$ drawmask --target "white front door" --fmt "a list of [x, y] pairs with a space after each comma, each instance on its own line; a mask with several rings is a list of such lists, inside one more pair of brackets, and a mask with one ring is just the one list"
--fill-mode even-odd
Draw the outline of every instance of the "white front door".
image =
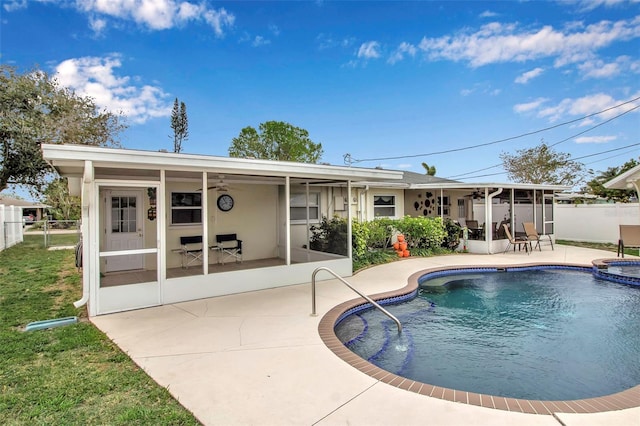
[[[105, 223], [106, 229], [106, 251], [118, 251], [142, 249], [144, 240], [143, 227], [142, 205], [143, 197], [142, 190], [106, 191], [106, 219]], [[136, 255], [108, 257], [106, 261], [106, 272], [143, 269], [143, 254]]]

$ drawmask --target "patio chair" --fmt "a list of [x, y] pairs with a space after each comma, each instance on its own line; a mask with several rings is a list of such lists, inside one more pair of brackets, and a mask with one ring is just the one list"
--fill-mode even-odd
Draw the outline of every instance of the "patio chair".
[[519, 252], [521, 249], [522, 245], [524, 245], [525, 251], [530, 255], [530, 241], [526, 239], [521, 239], [520, 237], [516, 238], [512, 237], [509, 228], [506, 224], [503, 224], [504, 233], [508, 240], [508, 244], [504, 252], [505, 254], [511, 246], [514, 246], [514, 252], [517, 245]]
[[479, 239], [482, 230], [480, 228], [477, 220], [466, 220], [466, 226], [468, 230], [470, 239]]
[[532, 241], [536, 241], [536, 247], [541, 251], [540, 241], [541, 241], [540, 237], [548, 237], [552, 250], [554, 250], [553, 243], [551, 236], [547, 234], [543, 235], [539, 235], [536, 229], [534, 224], [530, 222], [523, 222], [524, 230], [528, 240]]
[[242, 262], [242, 240], [237, 238], [237, 234], [218, 234], [216, 236], [217, 248], [220, 256], [220, 260], [223, 266], [226, 260], [235, 260], [235, 262]]
[[640, 248], [640, 225], [619, 225], [620, 234], [618, 244], [617, 256], [624, 258], [624, 251], [625, 247]]
[[196, 236], [184, 236], [180, 237], [180, 243], [181, 247], [176, 251], [179, 251], [182, 257], [182, 268], [186, 269], [192, 264], [198, 262], [202, 262], [203, 258], [203, 240], [201, 235]]

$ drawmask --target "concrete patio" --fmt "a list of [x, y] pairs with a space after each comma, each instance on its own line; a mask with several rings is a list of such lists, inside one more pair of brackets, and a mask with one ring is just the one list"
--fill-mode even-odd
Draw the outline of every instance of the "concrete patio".
[[[594, 414], [560, 413], [553, 415], [523, 414], [434, 399], [385, 384], [349, 366], [324, 345], [317, 331], [320, 318], [335, 305], [357, 296], [336, 280], [318, 282], [317, 297], [318, 317], [311, 316], [311, 285], [307, 284], [181, 303], [91, 318], [93, 323], [103, 331], [158, 383], [164, 387], [202, 422], [208, 425], [417, 425], [497, 425], [640, 425], [640, 408]], [[362, 271], [347, 280], [366, 295], [404, 287], [410, 274], [422, 269], [452, 265], [508, 265], [537, 262], [562, 262], [590, 265], [593, 259], [615, 257], [615, 253], [565, 246], [556, 246], [555, 251], [544, 245], [542, 251], [484, 255], [461, 254], [428, 258], [411, 258]], [[329, 278], [321, 273], [319, 279]]]

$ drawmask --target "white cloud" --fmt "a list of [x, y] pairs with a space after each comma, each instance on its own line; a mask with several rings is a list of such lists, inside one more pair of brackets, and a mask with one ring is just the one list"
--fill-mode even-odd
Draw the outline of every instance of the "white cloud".
[[27, 8], [27, 0], [5, 0], [3, 6], [3, 7], [7, 12], [11, 12], [22, 9]]
[[358, 50], [357, 57], [367, 59], [375, 59], [381, 57], [380, 50], [380, 44], [376, 41], [368, 41], [370, 42], [363, 43]]
[[616, 140], [618, 138], [615, 136], [589, 136], [585, 137], [579, 137], [574, 139], [576, 143], [580, 144], [587, 143], [605, 143]]
[[479, 17], [484, 18], [492, 18], [498, 16], [498, 14], [494, 12], [488, 10], [483, 12], [479, 15]]
[[520, 104], [515, 105], [513, 109], [514, 109], [515, 112], [520, 113], [524, 113], [538, 109], [541, 105], [548, 101], [548, 99], [544, 98], [539, 98], [531, 102]]
[[107, 24], [105, 20], [103, 19], [91, 17], [89, 21], [89, 25], [93, 32], [97, 35], [101, 35], [105, 29]]
[[417, 48], [411, 44], [406, 42], [402, 42], [398, 47], [392, 54], [387, 61], [389, 64], [394, 64], [404, 59], [405, 55], [410, 55], [408, 56], [414, 57], [417, 52]]
[[185, 1], [179, 2], [175, 0], [75, 0], [74, 6], [81, 11], [89, 14], [91, 20], [113, 18], [123, 20], [131, 20], [152, 30], [163, 30], [168, 29], [191, 22], [203, 21], [209, 25], [217, 36], [222, 37], [226, 29], [234, 24], [235, 16], [222, 8], [217, 10], [209, 8], [203, 3], [196, 4]]
[[466, 30], [454, 35], [435, 38], [424, 37], [418, 46], [429, 59], [436, 60], [466, 61], [471, 67], [479, 67], [490, 64], [508, 62], [523, 62], [543, 58], [555, 58], [555, 66], [559, 67], [593, 58], [597, 50], [619, 41], [627, 41], [640, 37], [640, 16], [626, 20], [613, 21], [603, 21], [587, 26], [575, 24], [566, 26], [562, 29], [556, 29], [548, 25], [537, 29], [521, 29], [518, 24], [508, 24], [495, 22], [484, 25], [478, 30], [473, 32]]
[[315, 41], [318, 46], [318, 49], [321, 50], [329, 49], [337, 47], [344, 48], [348, 48], [352, 46], [355, 42], [355, 38], [351, 37], [346, 37], [341, 39], [337, 39], [331, 34], [321, 33], [316, 36]]
[[579, 122], [581, 127], [592, 125], [596, 122], [606, 120], [639, 106], [640, 106], [640, 101], [629, 102], [615, 109], [608, 109], [627, 102], [640, 96], [640, 91], [624, 99], [616, 99], [604, 92], [573, 99], [567, 97], [555, 105], [547, 106], [543, 106], [544, 102], [537, 103], [537, 101], [527, 104], [521, 104], [514, 107], [515, 111], [520, 113], [524, 112], [535, 111], [538, 117], [547, 119], [551, 122], [572, 119], [596, 113], [601, 111], [608, 110], [590, 118]]
[[272, 42], [271, 41], [261, 36], [256, 36], [253, 41], [252, 44], [253, 47], [257, 47], [270, 44]]
[[529, 82], [530, 80], [539, 76], [544, 72], [543, 68], [538, 67], [534, 69], [526, 72], [519, 76], [515, 79], [515, 83], [521, 84], [525, 84]]
[[636, 73], [640, 72], [639, 67], [640, 61], [633, 61], [631, 57], [627, 56], [620, 56], [612, 62], [606, 63], [602, 60], [596, 59], [585, 62], [578, 67], [583, 74], [585, 78], [611, 78], [624, 73]]
[[106, 57], [84, 57], [65, 60], [56, 67], [55, 77], [60, 84], [73, 90], [79, 95], [91, 97], [98, 108], [103, 108], [114, 113], [121, 113], [135, 123], [144, 123], [150, 118], [170, 116], [172, 105], [166, 102], [167, 94], [159, 87], [148, 85], [139, 86], [131, 82], [131, 77], [119, 77], [114, 73], [122, 64], [118, 55], [113, 55]]

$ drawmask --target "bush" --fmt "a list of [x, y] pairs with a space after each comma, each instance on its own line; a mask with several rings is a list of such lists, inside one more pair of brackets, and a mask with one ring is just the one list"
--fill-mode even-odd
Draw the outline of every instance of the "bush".
[[437, 217], [433, 218], [429, 217], [414, 217], [407, 216], [394, 222], [395, 229], [404, 235], [409, 249], [421, 248], [422, 249], [432, 249], [441, 246], [446, 236], [446, 232], [441, 218]]
[[347, 223], [346, 219], [335, 217], [329, 220], [324, 216], [319, 226], [311, 226], [312, 235], [310, 239], [310, 248], [313, 250], [347, 256]]
[[451, 219], [445, 219], [444, 226], [446, 234], [444, 239], [442, 243], [442, 247], [452, 250], [459, 246], [460, 239], [460, 235], [462, 231], [462, 227], [456, 222]]

